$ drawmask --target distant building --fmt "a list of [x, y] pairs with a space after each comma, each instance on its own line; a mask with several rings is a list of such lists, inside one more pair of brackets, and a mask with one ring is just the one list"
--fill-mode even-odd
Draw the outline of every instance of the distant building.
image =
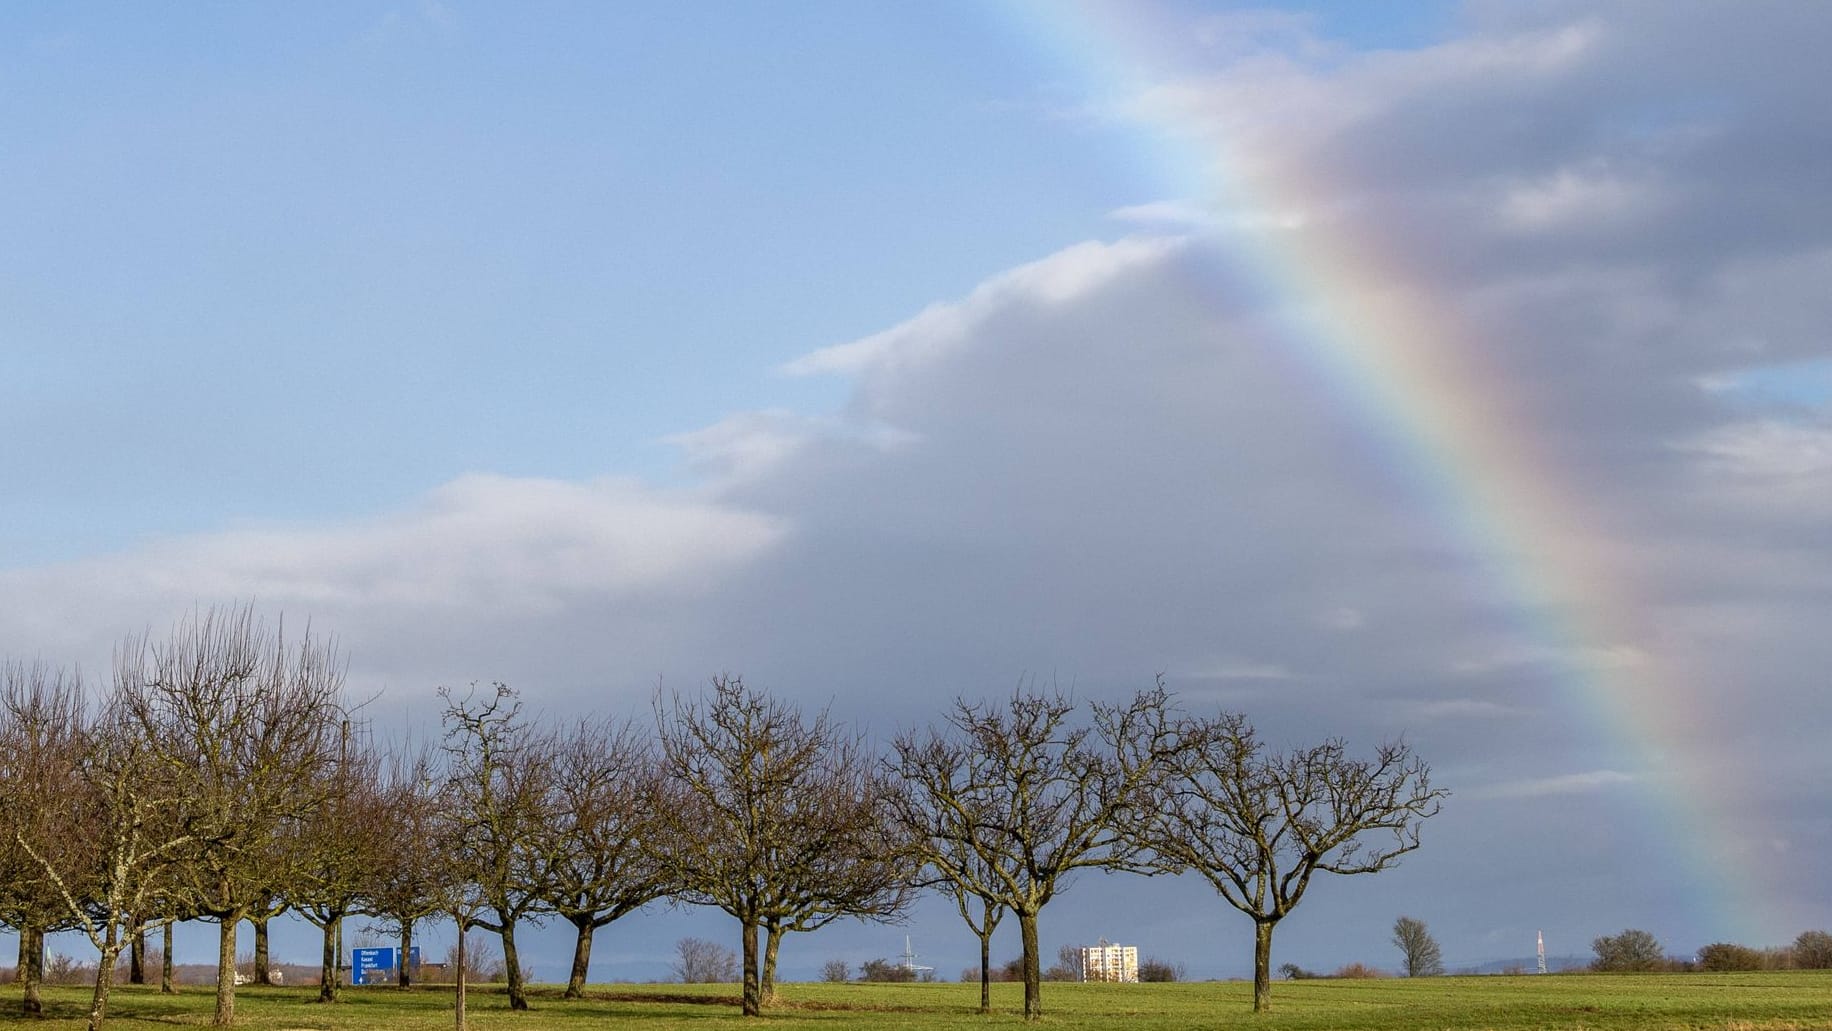
[[1089, 982], [1110, 982], [1135, 983], [1139, 981], [1137, 947], [1112, 944], [1102, 939], [1098, 945], [1081, 947], [1081, 980]]

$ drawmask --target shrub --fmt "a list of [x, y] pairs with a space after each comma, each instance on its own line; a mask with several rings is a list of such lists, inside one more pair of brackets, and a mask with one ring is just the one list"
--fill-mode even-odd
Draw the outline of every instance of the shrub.
[[1601, 936], [1593, 941], [1596, 958], [1591, 965], [1594, 970], [1616, 972], [1655, 971], [1667, 964], [1657, 939], [1645, 930], [1628, 929], [1615, 936]]
[[1353, 962], [1340, 968], [1330, 976], [1336, 979], [1372, 979], [1386, 976], [1382, 971], [1359, 962]]
[[1175, 964], [1150, 956], [1139, 964], [1138, 973], [1140, 982], [1174, 982], [1186, 980], [1187, 972], [1182, 964]]
[[1764, 969], [1764, 956], [1759, 950], [1731, 943], [1715, 943], [1698, 950], [1698, 966], [1705, 971], [1751, 971]]
[[1317, 979], [1320, 975], [1302, 968], [1296, 964], [1288, 962], [1280, 965], [1279, 972], [1281, 976], [1289, 980]]
[[43, 983], [50, 985], [74, 985], [91, 984], [95, 982], [97, 971], [95, 965], [85, 965], [74, 958], [62, 953], [55, 953], [45, 962], [42, 974]]
[[864, 962], [860, 969], [860, 979], [867, 982], [910, 982], [915, 980], [915, 972], [906, 967], [883, 958], [876, 958]]
[[1824, 931], [1805, 931], [1798, 936], [1792, 946], [1792, 955], [1794, 966], [1803, 969], [1819, 969], [1832, 968], [1832, 935]]
[[832, 959], [822, 965], [822, 980], [831, 983], [841, 983], [850, 980], [850, 967], [844, 959]]

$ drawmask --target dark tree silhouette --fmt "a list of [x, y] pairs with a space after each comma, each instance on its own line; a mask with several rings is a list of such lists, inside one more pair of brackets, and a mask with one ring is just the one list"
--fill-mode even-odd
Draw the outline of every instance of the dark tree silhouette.
[[1628, 929], [1615, 936], [1601, 936], [1594, 940], [1593, 947], [1596, 957], [1592, 965], [1594, 970], [1612, 972], [1644, 972], [1658, 969], [1664, 961], [1664, 955], [1658, 940], [1648, 931], [1636, 929]]
[[1339, 739], [1281, 754], [1267, 751], [1244, 716], [1224, 712], [1212, 719], [1183, 718], [1175, 725], [1176, 746], [1168, 752], [1168, 773], [1161, 789], [1141, 802], [1126, 824], [1139, 843], [1154, 852], [1161, 870], [1194, 872], [1205, 878], [1228, 903], [1252, 918], [1255, 926], [1255, 1011], [1270, 1007], [1271, 942], [1274, 927], [1300, 903], [1315, 873], [1351, 875], [1379, 872], [1420, 846], [1420, 822], [1438, 812], [1446, 792], [1430, 787], [1428, 766], [1402, 742], [1382, 744], [1369, 759], [1353, 758]]
[[1428, 930], [1424, 922], [1408, 916], [1402, 916], [1397, 919], [1393, 929], [1393, 944], [1402, 951], [1405, 974], [1409, 977], [1434, 976], [1444, 974], [1444, 969], [1440, 947]]
[[557, 843], [548, 881], [548, 905], [576, 929], [574, 953], [565, 998], [582, 998], [595, 931], [667, 893], [671, 886], [666, 866], [651, 839], [660, 828], [660, 765], [647, 733], [631, 723], [595, 719], [582, 720], [557, 741], [553, 790]]
[[[975, 932], [994, 923], [996, 907], [1008, 908], [1020, 922], [1026, 1019], [1041, 1016], [1037, 917], [1073, 871], [1086, 868], [1143, 869], [1135, 860], [1142, 846], [1120, 828], [1120, 819], [1149, 785], [1170, 742], [1165, 732], [1169, 698], [1160, 685], [1121, 706], [1094, 706], [1093, 726], [1071, 723], [1075, 703], [1059, 693], [1042, 694], [1020, 687], [1003, 706], [957, 700], [943, 728], [898, 736], [889, 768], [904, 790], [891, 798], [898, 820], [915, 841], [924, 862], [950, 889]], [[968, 908], [972, 898], [982, 902], [982, 921], [975, 925]], [[982, 1001], [986, 999], [987, 956], [982, 948]]]
[[[886, 787], [856, 739], [832, 723], [824, 712], [809, 721], [795, 708], [748, 687], [737, 677], [719, 676], [700, 700], [656, 699], [667, 794], [658, 842], [680, 899], [723, 910], [741, 922], [742, 1013], [757, 1016], [772, 981], [776, 947], [785, 932], [815, 929], [841, 917], [888, 918], [902, 911], [916, 890], [905, 874], [909, 856], [904, 840], [882, 816]], [[769, 943], [760, 951], [760, 931], [769, 931]]]
[[516, 937], [517, 924], [539, 913], [550, 895], [549, 879], [557, 844], [554, 781], [554, 744], [522, 717], [520, 700], [512, 689], [497, 683], [479, 699], [475, 687], [462, 698], [442, 687], [439, 694], [445, 699], [446, 814], [455, 824], [448, 839], [453, 872], [469, 880], [482, 904], [470, 915], [469, 924], [497, 933], [501, 941], [511, 1010], [527, 1010], [528, 1004]]

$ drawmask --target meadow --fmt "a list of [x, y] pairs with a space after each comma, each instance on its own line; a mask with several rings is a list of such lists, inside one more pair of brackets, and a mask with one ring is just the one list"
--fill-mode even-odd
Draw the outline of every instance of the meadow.
[[[1237, 982], [1130, 985], [1046, 984], [1042, 1027], [1066, 1029], [1122, 1028], [1140, 1031], [1246, 1027], [1283, 1031], [1411, 1031], [1415, 1029], [1667, 1029], [1749, 1031], [1832, 1027], [1832, 970], [1732, 974], [1543, 975], [1281, 982], [1275, 986], [1273, 1011], [1255, 1016], [1250, 1010], [1251, 985]], [[562, 1001], [557, 987], [536, 987], [530, 1012], [511, 1013], [499, 986], [473, 989], [468, 998], [472, 1028], [560, 1029], [619, 1026], [655, 1031], [767, 1028], [776, 1029], [910, 1028], [928, 1031], [1022, 1027], [1020, 984], [994, 984], [994, 1015], [977, 1014], [978, 985], [950, 984], [792, 984], [781, 986], [778, 1004], [757, 1020], [742, 1019], [732, 985], [595, 985], [585, 1001]], [[334, 1031], [383, 1028], [396, 1031], [452, 1028], [451, 989], [431, 987], [406, 991], [389, 988], [349, 989], [336, 1005], [317, 1005], [313, 988], [240, 988], [237, 993], [238, 1028]], [[168, 997], [143, 987], [121, 987], [112, 996], [108, 1026], [120, 1029], [201, 1027], [209, 1024], [212, 995], [201, 987]], [[0, 1027], [80, 1028], [89, 997], [82, 988], [47, 987], [45, 1018], [19, 1017], [16, 999], [7, 1000]]]

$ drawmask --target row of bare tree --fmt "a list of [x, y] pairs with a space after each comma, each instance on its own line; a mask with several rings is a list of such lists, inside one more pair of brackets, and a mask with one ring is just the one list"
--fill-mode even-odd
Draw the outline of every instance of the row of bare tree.
[[[290, 907], [324, 931], [322, 1000], [335, 1001], [342, 921], [361, 913], [395, 928], [407, 957], [416, 925], [441, 917], [500, 936], [512, 1007], [528, 1006], [515, 930], [528, 921], [558, 916], [578, 930], [567, 996], [582, 994], [594, 932], [655, 899], [717, 907], [740, 921], [743, 1013], [757, 1015], [772, 995], [781, 938], [845, 918], [892, 919], [927, 889], [948, 893], [981, 943], [981, 971], [990, 970], [990, 937], [1005, 914], [1015, 915], [1022, 943], [1026, 1017], [1041, 1015], [1037, 917], [1076, 869], [1199, 873], [1256, 924], [1256, 1010], [1269, 1004], [1271, 930], [1302, 898], [1313, 874], [1377, 872], [1419, 845], [1419, 824], [1440, 807], [1425, 764], [1399, 742], [1357, 759], [1338, 740], [1278, 754], [1266, 748], [1241, 715], [1188, 716], [1159, 684], [1120, 704], [1080, 707], [1064, 695], [1023, 685], [999, 703], [956, 701], [938, 725], [899, 735], [878, 755], [858, 732], [721, 675], [697, 696], [657, 695], [653, 722], [591, 716], [566, 722], [533, 718], [507, 686], [442, 692], [444, 733], [436, 748], [381, 747], [351, 718], [335, 646], [308, 633], [295, 640], [242, 609], [196, 615], [163, 640], [131, 639], [118, 650], [111, 686], [92, 700], [77, 676], [32, 663], [0, 668], [0, 919], [19, 929], [27, 1010], [37, 1007], [30, 946], [50, 930], [80, 929], [100, 953], [89, 1027], [101, 1026], [118, 957], [145, 934], [180, 919], [211, 918], [222, 925], [216, 1024], [233, 1020], [236, 924], [253, 920], [260, 957], [267, 920]], [[464, 988], [460, 977], [456, 1021], [464, 1027]]]
[[336, 836], [322, 821], [347, 796], [339, 761], [350, 726], [342, 704], [342, 665], [334, 645], [306, 631], [295, 638], [241, 610], [197, 614], [164, 639], [130, 637], [117, 648], [111, 685], [92, 698], [79, 675], [33, 662], [0, 665], [0, 917], [19, 931], [25, 1010], [37, 1013], [43, 935], [72, 928], [85, 934], [99, 956], [89, 1027], [101, 1027], [119, 955], [146, 933], [179, 918], [210, 918], [221, 923], [216, 1023], [233, 1021], [236, 924], [264, 916], [266, 902], [282, 884], [303, 901], [312, 890], [313, 838]]

